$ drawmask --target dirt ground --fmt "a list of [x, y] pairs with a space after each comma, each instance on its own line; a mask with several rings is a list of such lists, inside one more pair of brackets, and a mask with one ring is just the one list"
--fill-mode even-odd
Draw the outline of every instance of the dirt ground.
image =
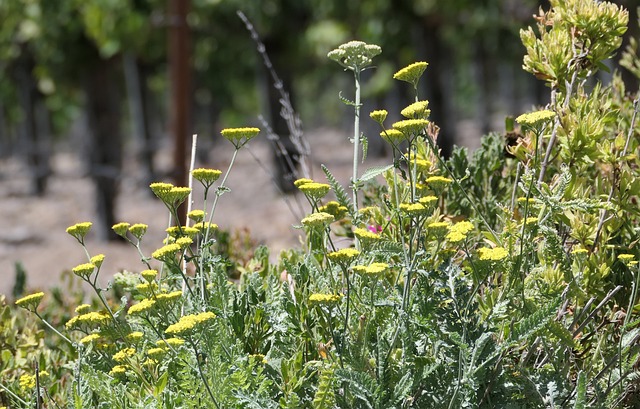
[[[81, 221], [95, 221], [92, 182], [85, 176], [76, 151], [56, 154], [53, 160], [53, 172], [46, 195], [41, 198], [28, 195], [27, 169], [23, 163], [15, 159], [0, 159], [0, 293], [10, 294], [14, 284], [16, 263], [20, 263], [27, 273], [27, 286], [32, 289], [46, 289], [59, 283], [60, 273], [86, 261], [83, 250], [75, 240], [65, 232], [66, 227]], [[232, 191], [222, 196], [213, 220], [224, 229], [248, 229], [254, 239], [269, 246], [273, 260], [283, 248], [299, 245], [299, 231], [292, 228], [300, 221], [290, 210], [268, 175], [258, 164], [252, 153], [264, 164], [270, 165], [271, 155], [267, 141], [250, 141], [250, 150], [241, 150], [227, 183]], [[120, 221], [149, 224], [149, 232], [143, 241], [142, 250], [148, 255], [161, 245], [168, 219], [168, 212], [159, 200], [149, 195], [148, 189], [136, 176], [135, 166], [130, 158], [123, 178], [117, 204], [117, 217]], [[317, 130], [306, 135], [312, 150], [312, 174], [317, 181], [326, 181], [319, 164], [325, 164], [342, 183], [348, 183], [351, 167], [352, 148], [347, 135], [328, 130]], [[107, 256], [101, 271], [101, 282], [105, 283], [115, 273], [122, 270], [138, 271], [144, 268], [134, 247], [128, 244], [99, 241], [94, 235], [88, 235], [87, 246], [92, 255], [103, 253]], [[223, 140], [209, 156], [212, 162], [207, 164], [198, 163], [195, 167], [211, 167], [226, 170], [233, 148]], [[368, 159], [361, 169], [387, 162], [380, 159]], [[157, 160], [159, 164], [168, 163], [167, 149]], [[299, 199], [307, 213], [309, 208], [303, 197]], [[197, 194], [195, 208], [202, 202]]]

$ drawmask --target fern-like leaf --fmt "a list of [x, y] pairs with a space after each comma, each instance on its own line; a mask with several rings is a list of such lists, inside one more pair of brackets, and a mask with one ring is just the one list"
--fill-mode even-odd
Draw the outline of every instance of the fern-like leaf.
[[335, 397], [333, 389], [334, 379], [334, 372], [333, 368], [329, 367], [321, 370], [319, 378], [318, 385], [312, 404], [313, 409], [333, 409], [335, 402]]
[[586, 376], [583, 371], [579, 371], [576, 387], [577, 394], [574, 406], [574, 409], [585, 409], [587, 406], [587, 395], [586, 391], [587, 387], [587, 381]]
[[345, 190], [336, 179], [325, 165], [322, 165], [321, 168], [325, 174], [330, 185], [335, 194], [338, 201], [340, 205], [347, 207], [347, 209], [352, 209], [352, 205], [350, 200]]

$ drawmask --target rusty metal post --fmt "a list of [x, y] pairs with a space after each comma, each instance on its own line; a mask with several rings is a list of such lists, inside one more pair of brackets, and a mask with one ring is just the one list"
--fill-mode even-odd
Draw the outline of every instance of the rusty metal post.
[[[179, 186], [187, 186], [187, 135], [190, 135], [190, 117], [191, 105], [189, 96], [191, 87], [191, 73], [190, 32], [187, 22], [187, 17], [190, 7], [190, 0], [169, 0], [169, 10], [168, 21], [169, 25], [168, 40], [169, 76], [170, 81], [171, 99], [169, 107], [170, 115], [170, 129], [174, 143], [173, 160], [173, 168], [174, 185]], [[186, 206], [181, 206], [179, 213], [181, 224], [186, 220]]]

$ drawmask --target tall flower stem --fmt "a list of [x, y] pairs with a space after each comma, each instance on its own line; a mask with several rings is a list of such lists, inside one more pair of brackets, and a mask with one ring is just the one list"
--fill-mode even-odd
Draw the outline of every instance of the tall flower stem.
[[358, 186], [358, 171], [360, 136], [360, 119], [361, 97], [360, 77], [361, 71], [357, 69], [354, 70], [355, 88], [355, 102], [354, 109], [355, 113], [354, 118], [354, 130], [353, 143], [354, 147], [353, 154], [353, 174], [352, 178], [353, 200], [353, 214], [356, 215], [358, 211], [358, 200], [357, 196]]

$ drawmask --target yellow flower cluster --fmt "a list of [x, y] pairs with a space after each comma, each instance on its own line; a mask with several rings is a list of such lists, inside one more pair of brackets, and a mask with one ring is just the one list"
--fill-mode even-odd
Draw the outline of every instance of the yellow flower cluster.
[[90, 263], [94, 265], [95, 265], [96, 268], [99, 269], [103, 263], [105, 259], [105, 255], [103, 254], [99, 254], [90, 258]]
[[92, 222], [80, 222], [82, 223], [77, 223], [67, 228], [66, 232], [81, 242], [89, 231], [92, 226]]
[[389, 143], [394, 145], [399, 143], [406, 139], [406, 137], [404, 133], [396, 129], [388, 129], [381, 132], [380, 135], [381, 136], [383, 140], [387, 141]]
[[142, 313], [146, 312], [152, 308], [155, 305], [156, 301], [152, 299], [145, 298], [138, 303], [134, 305], [131, 306], [128, 311], [128, 314], [133, 315]]
[[191, 171], [192, 176], [207, 188], [209, 187], [218, 180], [222, 173], [220, 170], [214, 169], [199, 168]]
[[534, 126], [549, 120], [556, 116], [555, 112], [548, 110], [542, 110], [523, 114], [519, 116], [515, 119], [520, 125]]
[[134, 353], [136, 352], [134, 348], [125, 348], [115, 353], [112, 358], [117, 362], [124, 362], [129, 358], [136, 354]]
[[131, 341], [135, 342], [139, 341], [143, 338], [144, 334], [142, 332], [138, 331], [135, 331], [130, 333], [125, 337]]
[[420, 203], [401, 203], [399, 207], [401, 211], [402, 211], [413, 217], [418, 216], [425, 214], [428, 210], [425, 206]]
[[378, 262], [374, 262], [367, 266], [355, 266], [351, 269], [355, 272], [359, 274], [373, 276], [377, 276], [389, 269], [389, 265], [386, 263]]
[[426, 183], [433, 189], [435, 190], [439, 190], [452, 183], [452, 179], [441, 176], [431, 176], [426, 179]]
[[420, 198], [419, 201], [419, 203], [426, 207], [430, 207], [436, 204], [438, 200], [439, 199], [435, 196], [431, 195], [427, 196], [425, 196]]
[[313, 228], [314, 227], [323, 227], [329, 224], [334, 221], [334, 216], [328, 213], [322, 212], [318, 212], [309, 215], [302, 219], [301, 223], [305, 226]]
[[361, 253], [357, 249], [353, 248], [346, 248], [340, 250], [328, 253], [327, 256], [330, 260], [337, 263], [344, 264], [348, 263], [357, 257]]
[[617, 259], [628, 266], [632, 266], [637, 264], [638, 262], [634, 260], [636, 255], [627, 253], [622, 253], [617, 256]]
[[21, 389], [25, 390], [29, 389], [33, 389], [36, 385], [36, 379], [34, 375], [25, 374], [19, 377], [19, 385]]
[[336, 201], [329, 201], [324, 205], [318, 208], [318, 211], [327, 213], [333, 216], [335, 220], [339, 220], [345, 217], [348, 210], [347, 207], [341, 205]]
[[84, 345], [92, 343], [96, 341], [100, 338], [100, 335], [96, 333], [92, 333], [82, 338], [79, 342]]
[[102, 312], [89, 312], [74, 317], [69, 320], [65, 325], [66, 328], [69, 329], [81, 324], [94, 324], [101, 325], [107, 323], [111, 318], [109, 314]]
[[161, 347], [155, 347], [157, 348], [152, 348], [148, 350], [147, 351], [147, 355], [152, 358], [157, 359], [162, 358], [166, 353], [166, 349], [165, 349]]
[[180, 318], [178, 322], [171, 325], [165, 330], [165, 333], [170, 334], [178, 335], [186, 333], [190, 331], [197, 325], [204, 323], [211, 320], [217, 316], [212, 312], [202, 312], [202, 313], [186, 315]]
[[314, 182], [312, 179], [306, 178], [300, 178], [293, 182], [295, 187], [300, 187], [301, 185]]
[[191, 189], [187, 187], [176, 187], [169, 183], [157, 182], [151, 184], [150, 187], [153, 193], [169, 207], [175, 207], [179, 205], [186, 200], [190, 193], [191, 193]]
[[208, 230], [212, 231], [218, 229], [218, 225], [214, 223], [202, 221], [193, 225], [194, 228], [198, 229], [201, 234], [205, 234]]
[[241, 128], [230, 128], [224, 129], [220, 132], [224, 138], [228, 140], [238, 149], [259, 134], [260, 129], [255, 127], [245, 127]]
[[38, 292], [26, 296], [19, 299], [15, 301], [15, 304], [21, 307], [31, 311], [35, 311], [44, 296], [44, 292]]
[[77, 266], [72, 269], [72, 272], [79, 277], [84, 279], [88, 279], [91, 274], [97, 269], [96, 265], [92, 263], [85, 263]]
[[109, 373], [109, 375], [114, 376], [124, 375], [126, 373], [127, 367], [124, 365], [117, 365], [113, 367]]
[[316, 182], [308, 182], [298, 186], [298, 189], [307, 196], [313, 199], [320, 199], [328, 193], [330, 189], [330, 185]]
[[161, 293], [156, 295], [156, 301], [160, 303], [165, 302], [169, 302], [174, 301], [182, 297], [182, 291], [178, 290], [168, 293]]
[[588, 250], [584, 248], [575, 248], [571, 253], [575, 255], [583, 255], [588, 253]]
[[508, 252], [502, 247], [497, 247], [493, 248], [480, 248], [478, 251], [480, 260], [487, 261], [499, 261], [504, 259], [508, 257]]
[[444, 237], [444, 236], [447, 232], [449, 228], [449, 223], [445, 222], [434, 222], [427, 225], [427, 227], [428, 231], [434, 236], [439, 238]]
[[363, 228], [357, 228], [353, 231], [355, 238], [356, 236], [359, 240], [367, 242], [376, 241], [380, 240], [380, 235]]
[[126, 237], [126, 235], [130, 226], [130, 224], [126, 222], [122, 222], [115, 224], [112, 226], [112, 230], [118, 235], [124, 237]]
[[431, 111], [427, 108], [429, 103], [428, 101], [417, 101], [408, 106], [401, 111], [401, 115], [409, 119], [426, 119], [429, 115]]
[[391, 126], [395, 129], [401, 132], [405, 135], [408, 136], [420, 134], [429, 123], [429, 121], [424, 119], [409, 119], [396, 122]]
[[135, 237], [139, 240], [146, 234], [148, 227], [148, 225], [141, 223], [137, 223], [132, 225], [129, 227], [129, 232]]
[[197, 223], [204, 221], [205, 213], [203, 210], [198, 209], [190, 211], [187, 215], [187, 217]]
[[75, 312], [78, 314], [84, 314], [90, 311], [91, 307], [91, 305], [87, 304], [81, 304], [75, 308]]
[[455, 224], [449, 228], [449, 232], [446, 237], [449, 241], [454, 243], [462, 241], [466, 239], [468, 233], [474, 229], [473, 224], [467, 221], [463, 221]]
[[152, 257], [160, 261], [168, 262], [173, 260], [175, 256], [176, 252], [181, 251], [181, 245], [174, 243], [168, 244], [153, 252]]
[[155, 342], [158, 347], [162, 347], [168, 345], [175, 348], [180, 346], [184, 344], [186, 342], [182, 339], [173, 337], [174, 338], [168, 338], [163, 340], [159, 340]]
[[158, 288], [158, 284], [155, 282], [147, 282], [143, 283], [137, 284], [135, 288], [141, 293], [146, 293], [153, 294]]
[[150, 282], [154, 280], [157, 277], [158, 271], [153, 269], [148, 269], [140, 272], [141, 276], [148, 282]]
[[420, 78], [426, 69], [429, 63], [423, 62], [416, 62], [406, 67], [403, 68], [394, 74], [393, 78], [399, 80], [411, 83], [415, 87]]
[[381, 124], [383, 123], [386, 118], [388, 114], [388, 111], [384, 110], [375, 110], [370, 113], [370, 117], [375, 121]]
[[342, 298], [342, 295], [334, 294], [332, 294], [314, 293], [309, 296], [309, 303], [329, 304], [337, 302]]
[[190, 237], [179, 237], [175, 242], [175, 244], [179, 245], [182, 250], [183, 248], [183, 250], [190, 246], [192, 243], [193, 245], [193, 239]]

